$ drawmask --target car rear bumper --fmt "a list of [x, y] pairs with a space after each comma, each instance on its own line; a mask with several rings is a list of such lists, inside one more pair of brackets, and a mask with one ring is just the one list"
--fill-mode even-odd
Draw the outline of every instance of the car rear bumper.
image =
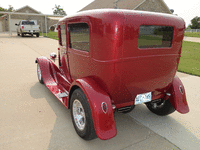
[[25, 30], [23, 31], [22, 32], [22, 33], [27, 34], [36, 34], [40, 32], [40, 30]]

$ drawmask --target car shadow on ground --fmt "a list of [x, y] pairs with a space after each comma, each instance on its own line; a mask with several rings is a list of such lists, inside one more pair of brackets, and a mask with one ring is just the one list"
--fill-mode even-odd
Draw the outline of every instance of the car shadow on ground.
[[144, 104], [141, 105], [139, 105], [130, 113], [129, 114], [132, 118], [136, 120], [140, 123], [149, 128], [156, 133], [164, 137], [172, 143], [179, 147], [181, 149], [191, 150], [195, 150], [200, 149], [200, 140], [190, 131], [188, 127], [185, 126], [173, 118], [173, 116], [179, 116], [177, 117], [181, 119], [181, 116], [185, 114], [181, 114], [176, 111], [170, 115], [168, 116], [159, 116], [152, 113], [148, 110]]
[[[158, 118], [153, 114], [146, 109], [146, 111], [143, 107], [139, 107], [131, 112], [130, 114], [125, 114], [115, 113], [115, 118], [117, 130], [117, 136], [109, 140], [104, 141], [97, 138], [91, 141], [86, 141], [80, 138], [76, 133], [73, 126], [71, 118], [70, 110], [67, 110], [57, 99], [45, 86], [37, 82], [32, 88], [31, 86], [30, 92], [31, 96], [35, 99], [45, 98], [49, 105], [52, 109], [56, 115], [56, 120], [53, 128], [50, 132], [52, 133], [48, 148], [49, 150], [54, 149], [68, 149], [66, 150], [75, 149], [89, 149], [93, 150], [97, 149], [123, 149], [132, 145], [137, 146], [138, 143], [142, 144], [146, 140], [157, 137], [160, 140], [154, 140], [152, 145], [160, 145], [159, 141], [162, 141], [162, 137], [158, 135], [154, 132], [137, 121], [137, 119], [133, 119], [135, 114], [140, 118], [146, 118], [148, 125], [148, 121], [153, 125], [151, 120], [155, 121], [156, 126], [160, 127], [156, 130], [162, 130], [168, 132], [172, 135], [176, 136], [177, 133], [172, 133], [174, 132], [165, 129], [168, 123], [171, 127], [180, 128], [182, 129], [181, 132], [186, 132], [188, 137], [194, 139], [194, 136], [191, 135], [191, 133], [175, 120], [169, 116], [160, 118]], [[145, 111], [145, 112], [146, 116], [140, 114], [141, 111]], [[159, 124], [159, 119], [163, 120], [162, 124]], [[187, 137], [183, 137], [185, 138], [180, 139], [180, 143], [183, 139], [187, 140]], [[155, 149], [160, 149], [162, 147], [152, 148]], [[152, 115], [146, 115], [150, 113]]]

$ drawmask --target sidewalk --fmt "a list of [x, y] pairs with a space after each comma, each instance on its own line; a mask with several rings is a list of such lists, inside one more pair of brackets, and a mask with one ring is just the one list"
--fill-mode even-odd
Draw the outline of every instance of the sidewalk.
[[200, 38], [194, 37], [184, 37], [183, 41], [184, 40], [185, 41], [196, 42], [200, 43]]

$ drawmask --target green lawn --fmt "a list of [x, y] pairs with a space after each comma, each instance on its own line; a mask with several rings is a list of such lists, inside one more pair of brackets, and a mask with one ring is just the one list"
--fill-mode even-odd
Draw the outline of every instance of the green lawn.
[[181, 57], [178, 69], [178, 71], [183, 72], [194, 75], [200, 76], [200, 43], [197, 43], [184, 41], [183, 44], [182, 50]]
[[[58, 40], [58, 32], [51, 32], [47, 33], [47, 37], [45, 32], [44, 34], [43, 32], [43, 36], [49, 38], [53, 39]], [[40, 36], [42, 36], [42, 33], [40, 33]]]
[[185, 34], [183, 35], [190, 37], [199, 37], [200, 39], [200, 32], [185, 32]]

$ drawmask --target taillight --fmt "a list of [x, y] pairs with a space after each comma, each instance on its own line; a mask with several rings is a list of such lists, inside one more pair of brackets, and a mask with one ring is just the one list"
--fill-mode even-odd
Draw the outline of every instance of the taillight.
[[24, 26], [22, 26], [22, 29], [24, 29]]
[[40, 31], [40, 26], [39, 29]]

